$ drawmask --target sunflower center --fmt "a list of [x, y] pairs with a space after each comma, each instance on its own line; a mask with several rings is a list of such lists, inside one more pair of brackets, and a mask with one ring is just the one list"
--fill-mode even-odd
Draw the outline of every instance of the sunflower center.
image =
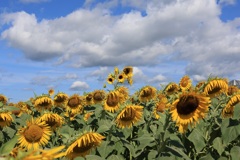
[[109, 83], [110, 82], [113, 82], [113, 79], [112, 78], [108, 78]]
[[94, 142], [90, 143], [89, 143], [85, 145], [83, 145], [79, 147], [78, 146], [77, 144], [73, 149], [73, 152], [78, 153], [83, 153], [88, 151], [94, 146]]
[[50, 106], [49, 105], [49, 103], [45, 101], [45, 102], [40, 103], [39, 105], [42, 107]]
[[159, 112], [163, 113], [165, 108], [165, 104], [163, 103], [158, 103], [156, 107], [156, 110]]
[[120, 119], [123, 121], [130, 121], [134, 119], [136, 115], [135, 110], [131, 109], [129, 109], [125, 111], [124, 116]]
[[76, 97], [71, 98], [68, 102], [68, 105], [72, 108], [76, 108], [80, 103], [78, 98]]
[[57, 126], [57, 121], [56, 123], [55, 119], [48, 119], [46, 122], [46, 124], [50, 126], [51, 127], [55, 126], [56, 124]]
[[5, 122], [5, 120], [0, 117], [0, 123], [3, 122]]
[[25, 130], [24, 135], [25, 139], [29, 142], [32, 143], [40, 141], [41, 137], [42, 139], [43, 133], [43, 129], [37, 125], [36, 124], [32, 124], [34, 125], [31, 125]]
[[220, 87], [216, 87], [214, 88], [207, 93], [209, 94], [214, 94], [220, 92], [222, 88]]
[[195, 97], [192, 95], [188, 95], [190, 96], [185, 96], [181, 97], [179, 102], [178, 103], [176, 107], [177, 107], [177, 111], [178, 113], [183, 115], [187, 115], [195, 111], [197, 108], [199, 104], [199, 100]]
[[183, 87], [186, 87], [188, 84], [188, 80], [183, 80], [181, 83], [182, 88]]
[[118, 96], [112, 93], [109, 95], [108, 94], [107, 101], [106, 102], [108, 106], [112, 106], [113, 107], [117, 105], [119, 101], [119, 100]]
[[86, 99], [87, 101], [91, 101], [93, 97], [92, 94], [88, 94], [90, 95], [87, 95]]
[[59, 96], [54, 100], [59, 103], [64, 102], [66, 98], [65, 97], [61, 97]]
[[146, 88], [148, 89], [144, 89], [141, 94], [141, 97], [149, 97], [152, 93], [152, 89], [150, 88]]
[[127, 75], [130, 73], [130, 68], [126, 68], [122, 71]]
[[118, 78], [120, 79], [123, 79], [123, 76], [121, 75], [120, 74]]
[[100, 92], [96, 92], [93, 97], [94, 99], [94, 100], [98, 101], [102, 101], [103, 100], [103, 96]]

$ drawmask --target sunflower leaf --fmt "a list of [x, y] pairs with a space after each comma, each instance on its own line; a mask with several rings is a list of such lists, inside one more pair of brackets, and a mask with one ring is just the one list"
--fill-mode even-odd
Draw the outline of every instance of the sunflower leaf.
[[224, 119], [222, 122], [221, 130], [222, 134], [223, 144], [226, 145], [237, 138], [240, 134], [240, 122], [237, 121], [239, 120], [228, 119]]
[[123, 156], [119, 155], [112, 155], [108, 157], [107, 160], [125, 160], [125, 158]]
[[148, 154], [148, 158], [149, 160], [152, 159], [156, 159], [156, 157], [158, 153], [156, 150], [151, 150]]
[[217, 151], [220, 156], [223, 152], [225, 148], [225, 147], [222, 142], [222, 139], [219, 137], [218, 137], [214, 139], [213, 142], [213, 149], [214, 147]]
[[98, 151], [102, 158], [106, 158], [112, 151], [114, 148], [114, 147], [115, 146], [109, 145], [107, 141], [103, 141], [102, 143], [101, 141], [101, 146], [97, 148]]
[[[86, 158], [86, 160], [105, 160], [105, 159], [99, 156], [95, 155], [87, 155]], [[74, 158], [74, 160], [75, 160], [75, 159]]]
[[2, 146], [0, 149], [0, 155], [6, 155], [10, 153], [16, 144], [18, 139], [18, 136], [14, 136], [13, 138], [4, 144]]
[[188, 138], [194, 145], [197, 152], [198, 153], [206, 146], [204, 137], [203, 136], [201, 132], [196, 128], [195, 128], [188, 137]]
[[212, 157], [210, 153], [200, 158], [199, 160], [214, 160], [214, 158]]
[[233, 146], [230, 151], [231, 158], [234, 160], [235, 159], [239, 159], [240, 151], [240, 147], [238, 146]]
[[175, 156], [183, 158], [185, 160], [191, 160], [182, 150], [182, 149], [177, 148], [179, 147], [171, 146], [166, 146], [167, 148], [171, 150], [171, 151]]

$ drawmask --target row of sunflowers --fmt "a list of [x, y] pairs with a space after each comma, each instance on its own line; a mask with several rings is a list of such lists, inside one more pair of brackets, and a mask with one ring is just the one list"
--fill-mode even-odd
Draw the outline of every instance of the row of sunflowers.
[[131, 160], [146, 159], [184, 159], [188, 160], [197, 159], [233, 159], [231, 160], [239, 159], [240, 151], [240, 108], [239, 104], [240, 100], [240, 91], [236, 86], [228, 85], [227, 78], [211, 77], [193, 86], [192, 81], [188, 75], [184, 75], [178, 83], [174, 82], [170, 82], [161, 89], [157, 89], [151, 85], [147, 85], [137, 90], [134, 94], [130, 95], [129, 90], [124, 84], [133, 85], [133, 67], [127, 66], [120, 71], [118, 67], [115, 67], [113, 72], [108, 75], [107, 80], [108, 84], [113, 86], [112, 89], [107, 89], [107, 84], [101, 89], [83, 93], [83, 95], [77, 94], [69, 95], [63, 92], [55, 93], [54, 89], [50, 89], [47, 93], [40, 95], [36, 95], [27, 101], [20, 101], [12, 104], [4, 94], [0, 94], [0, 159], [15, 160], [51, 160], [55, 159], [86, 160], [94, 159], [95, 160], [113, 160], [117, 159], [122, 160], [127, 159]]

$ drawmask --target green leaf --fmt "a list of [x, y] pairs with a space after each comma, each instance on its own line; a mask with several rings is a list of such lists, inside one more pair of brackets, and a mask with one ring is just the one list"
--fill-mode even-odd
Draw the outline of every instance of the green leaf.
[[213, 148], [217, 150], [218, 154], [221, 155], [225, 149], [225, 147], [222, 142], [222, 139], [219, 137], [218, 137], [214, 139], [213, 142]]
[[215, 160], [211, 155], [210, 153], [206, 155], [198, 159], [201, 160]]
[[108, 157], [107, 160], [125, 160], [125, 158], [123, 156], [119, 155], [112, 155]]
[[183, 159], [184, 157], [184, 160], [191, 160], [180, 148], [173, 146], [165, 146], [172, 151], [173, 154], [174, 152], [174, 155], [179, 157], [180, 155]]
[[[131, 156], [132, 155], [134, 158], [136, 156], [134, 146], [129, 144], [124, 144], [124, 145], [129, 151]], [[128, 158], [130, 157], [125, 157]]]
[[107, 141], [103, 141], [101, 144], [101, 146], [97, 148], [98, 151], [102, 158], [106, 158], [109, 154], [110, 153], [111, 153], [114, 147], [115, 146], [111, 146], [107, 144], [109, 143]]
[[142, 150], [143, 149], [147, 146], [152, 146], [152, 141], [153, 143], [155, 139], [153, 139], [155, 138], [150, 135], [144, 135], [142, 136], [135, 139], [135, 140], [139, 141], [140, 145], [138, 146], [138, 150]]
[[105, 125], [100, 125], [97, 131], [98, 133], [102, 133], [108, 131], [109, 130], [109, 126]]
[[156, 157], [158, 153], [156, 150], [151, 150], [148, 155], [148, 158], [149, 160], [156, 159]]
[[6, 155], [10, 153], [16, 144], [18, 140], [18, 136], [14, 136], [13, 138], [4, 144], [3, 145], [0, 149], [0, 155]]
[[[99, 156], [95, 155], [87, 155], [86, 158], [86, 160], [105, 160], [105, 159]], [[74, 158], [74, 160], [75, 160], [75, 159]]]
[[233, 146], [230, 151], [230, 153], [232, 160], [239, 159], [240, 151], [240, 147], [238, 146]]
[[8, 138], [11, 138], [15, 135], [16, 131], [17, 130], [15, 130], [10, 127], [4, 127], [3, 131], [7, 133], [6, 134], [10, 137]]
[[195, 128], [188, 137], [188, 139], [192, 142], [193, 142], [194, 145], [197, 152], [198, 153], [204, 148], [206, 144], [205, 145], [205, 140], [202, 134], [199, 130]]
[[229, 143], [237, 138], [240, 134], [240, 125], [238, 121], [236, 120], [232, 120], [231, 118], [229, 119], [223, 119], [221, 128], [223, 143], [225, 146]]

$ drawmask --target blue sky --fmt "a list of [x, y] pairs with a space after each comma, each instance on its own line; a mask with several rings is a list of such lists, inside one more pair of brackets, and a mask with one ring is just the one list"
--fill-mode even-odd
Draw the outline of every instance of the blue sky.
[[134, 67], [134, 85], [129, 87], [132, 92], [146, 85], [151, 85], [161, 89], [161, 85], [170, 82], [179, 82], [182, 76], [189, 75], [194, 83], [206, 79], [211, 75], [233, 79], [239, 79], [240, 63], [240, 2], [235, 0], [154, 0], [150, 1], [144, 0], [73, 0], [69, 1], [65, 0], [0, 0], [0, 93], [8, 97], [10, 102], [25, 101], [37, 94], [47, 93], [49, 88], [54, 88], [56, 92], [61, 91], [70, 95], [76, 93], [90, 92], [96, 89], [101, 89], [108, 74], [117, 66], [121, 69], [128, 64]]

